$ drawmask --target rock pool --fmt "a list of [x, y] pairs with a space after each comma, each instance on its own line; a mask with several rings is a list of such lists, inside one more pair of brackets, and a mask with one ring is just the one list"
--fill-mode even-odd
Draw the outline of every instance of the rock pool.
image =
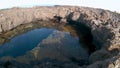
[[[12, 58], [16, 59], [16, 61], [24, 63], [29, 63], [34, 61], [34, 62], [38, 61], [42, 63], [45, 62], [49, 62], [51, 63], [55, 61], [70, 63], [76, 63], [80, 65], [88, 64], [89, 50], [84, 47], [85, 44], [81, 43], [82, 37], [83, 36], [77, 35], [81, 33], [79, 33], [77, 34], [76, 30], [71, 27], [70, 25], [65, 25], [67, 26], [62, 26], [62, 29], [59, 29], [59, 27], [55, 28], [39, 27], [41, 28], [34, 28], [30, 30], [22, 29], [25, 31], [21, 31], [17, 28], [19, 30], [16, 30], [18, 33], [16, 34], [7, 41], [3, 42], [5, 43], [0, 44], [0, 57], [3, 58], [8, 61], [7, 59], [9, 56], [9, 60], [11, 56], [12, 57], [11, 59], [12, 61]], [[11, 31], [11, 33], [9, 32], [6, 34], [8, 34], [7, 38], [9, 35], [9, 34], [15, 33]], [[23, 32], [19, 34], [19, 32]]]

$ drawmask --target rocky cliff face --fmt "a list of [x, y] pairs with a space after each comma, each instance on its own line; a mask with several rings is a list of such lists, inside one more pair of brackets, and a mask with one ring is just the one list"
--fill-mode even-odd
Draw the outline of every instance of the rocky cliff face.
[[39, 20], [46, 20], [55, 19], [57, 16], [57, 20], [59, 17], [59, 21], [62, 22], [66, 22], [75, 21], [79, 24], [80, 23], [84, 24], [90, 28], [91, 29], [91, 33], [93, 37], [93, 42], [96, 46], [100, 46], [102, 47], [101, 49], [97, 51], [92, 54], [91, 55], [89, 59], [91, 65], [88, 66], [88, 68], [101, 68], [99, 67], [106, 68], [119, 68], [120, 66], [120, 14], [116, 13], [106, 10], [101, 9], [97, 9], [85, 7], [61, 6], [56, 6], [52, 7], [42, 7], [24, 8], [14, 8], [2, 10], [0, 10], [0, 33], [7, 31], [16, 27], [22, 24], [33, 22]]

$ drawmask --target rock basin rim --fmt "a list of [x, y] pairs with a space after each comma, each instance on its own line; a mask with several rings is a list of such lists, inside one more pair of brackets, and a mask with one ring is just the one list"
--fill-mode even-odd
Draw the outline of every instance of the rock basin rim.
[[[73, 21], [78, 24], [83, 24], [91, 29], [91, 33], [93, 37], [92, 43], [95, 45], [101, 46], [103, 47], [99, 50], [95, 52], [89, 57], [89, 62], [92, 63], [88, 66], [85, 67], [90, 68], [98, 68], [100, 67], [96, 64], [102, 65], [100, 66], [104, 68], [108, 68], [110, 67], [115, 68], [120, 67], [120, 42], [120, 14], [106, 10], [100, 9], [96, 9], [87, 7], [71, 6], [54, 6], [50, 7], [42, 7], [24, 8], [14, 8], [10, 9], [0, 10], [0, 31], [1, 33], [7, 31], [8, 31], [22, 24], [24, 24], [41, 20], [48, 20], [46, 21], [53, 20], [57, 21], [60, 23], [67, 23]], [[114, 58], [114, 62], [113, 60]], [[110, 63], [111, 62], [113, 63]]]

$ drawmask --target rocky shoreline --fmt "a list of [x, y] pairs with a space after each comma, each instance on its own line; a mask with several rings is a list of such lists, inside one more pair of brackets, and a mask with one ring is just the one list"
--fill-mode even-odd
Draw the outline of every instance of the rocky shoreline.
[[92, 43], [97, 46], [101, 46], [101, 49], [91, 54], [89, 58], [90, 65], [84, 67], [89, 68], [119, 68], [120, 66], [120, 14], [106, 10], [101, 9], [97, 9], [85, 7], [71, 6], [55, 6], [53, 7], [42, 7], [24, 8], [15, 8], [0, 10], [0, 33], [2, 33], [10, 30], [20, 25], [32, 22], [43, 20], [48, 20], [46, 21], [53, 20], [57, 21], [60, 23], [68, 23], [72, 21], [76, 21], [74, 22], [78, 24], [83, 24], [88, 27], [91, 31], [91, 34], [93, 37]]

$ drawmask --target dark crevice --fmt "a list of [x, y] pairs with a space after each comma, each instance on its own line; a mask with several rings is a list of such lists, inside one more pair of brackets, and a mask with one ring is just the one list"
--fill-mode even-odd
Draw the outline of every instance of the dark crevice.
[[58, 16], [54, 16], [54, 20], [57, 22], [60, 22], [62, 18], [63, 17]]
[[96, 48], [94, 44], [93, 43], [93, 37], [91, 33], [91, 29], [84, 24], [79, 22], [74, 21], [70, 20], [72, 21], [68, 21], [68, 24], [72, 26], [76, 31], [77, 34], [79, 38], [79, 42], [83, 44], [83, 46], [82, 47], [87, 49], [89, 54], [94, 53], [92, 52], [96, 51]]

